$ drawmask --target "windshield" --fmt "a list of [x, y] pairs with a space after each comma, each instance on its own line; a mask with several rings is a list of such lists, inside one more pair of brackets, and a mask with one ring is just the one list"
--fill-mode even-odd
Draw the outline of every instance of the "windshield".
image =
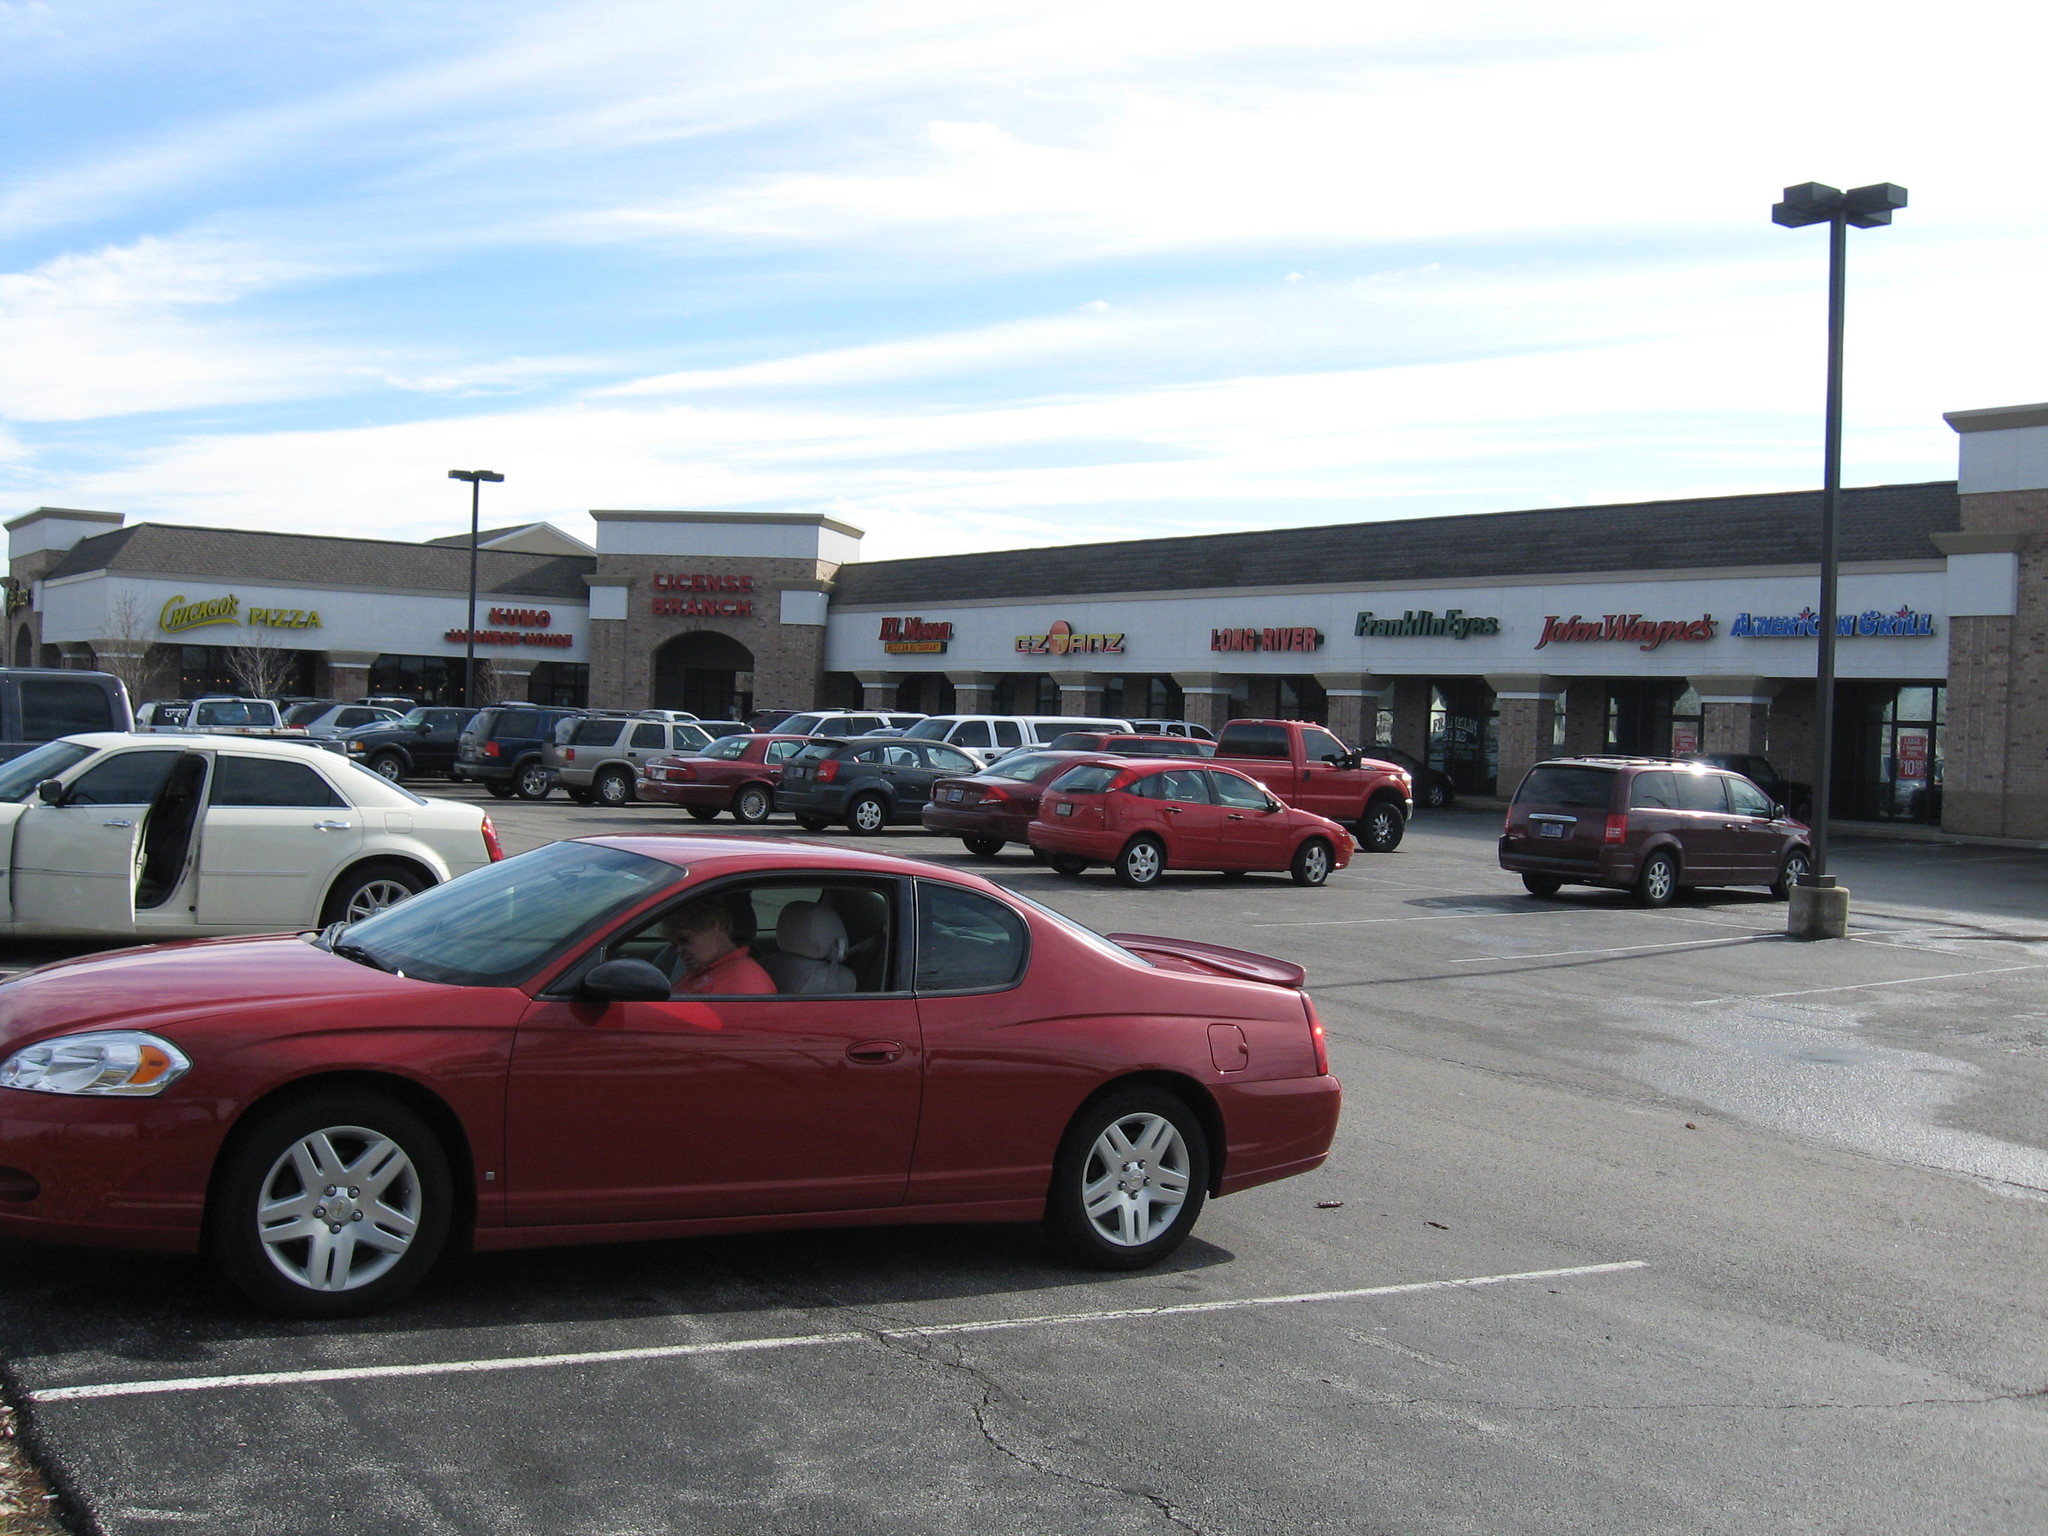
[[1051, 788], [1074, 794], [1091, 794], [1104, 792], [1117, 777], [1121, 770], [1117, 766], [1089, 764], [1075, 767], [1052, 783]]
[[942, 740], [953, 722], [940, 718], [928, 718], [911, 725], [904, 733], [905, 737], [926, 740]]
[[[399, 723], [412, 725], [429, 723], [428, 709], [422, 707], [416, 707], [404, 713]], [[288, 719], [288, 723], [296, 723]]]
[[804, 735], [811, 734], [821, 722], [823, 717], [817, 714], [796, 715], [786, 721], [782, 728], [787, 734]]
[[473, 986], [510, 985], [532, 974], [541, 964], [596, 925], [682, 878], [684, 871], [666, 862], [604, 846], [564, 841], [482, 868], [425, 892], [344, 930], [342, 944], [362, 951], [377, 966], [426, 981]]
[[21, 802], [44, 780], [59, 776], [71, 767], [93, 754], [96, 749], [60, 739], [48, 742], [0, 766], [0, 802]]
[[300, 726], [307, 725], [316, 720], [333, 708], [331, 704], [320, 702], [313, 702], [294, 705], [284, 717], [285, 723], [292, 726]]
[[205, 701], [195, 705], [193, 723], [198, 726], [275, 726], [278, 722], [275, 707], [266, 701], [233, 699]]
[[1032, 754], [1013, 754], [984, 770], [986, 774], [1029, 783], [1034, 783], [1072, 762], [1068, 757]]

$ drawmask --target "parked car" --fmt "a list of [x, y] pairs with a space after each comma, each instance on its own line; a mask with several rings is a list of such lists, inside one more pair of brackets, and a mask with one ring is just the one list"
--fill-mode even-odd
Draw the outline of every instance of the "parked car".
[[1345, 828], [1333, 820], [1288, 805], [1250, 774], [1196, 762], [1111, 759], [1072, 766], [1049, 783], [1027, 833], [1031, 844], [1058, 873], [1079, 874], [1091, 863], [1108, 863], [1121, 884], [1138, 888], [1155, 884], [1167, 869], [1208, 869], [1237, 875], [1256, 870], [1288, 870], [1297, 885], [1319, 886], [1350, 861], [1355, 845]]
[[564, 720], [584, 718], [586, 710], [528, 704], [502, 704], [481, 708], [460, 734], [450, 777], [479, 782], [495, 797], [505, 798], [515, 794], [530, 800], [546, 799], [554, 779], [545, 759], [545, 750], [557, 726]]
[[1200, 724], [1183, 720], [1159, 719], [1134, 719], [1131, 723], [1132, 729], [1140, 734], [1183, 736], [1197, 740], [1214, 742], [1216, 734], [1207, 727]]
[[379, 723], [351, 734], [344, 745], [347, 755], [391, 780], [430, 774], [446, 776], [451, 773], [461, 732], [478, 711], [460, 706], [417, 707], [396, 721]]
[[917, 822], [936, 779], [973, 774], [980, 766], [965, 753], [939, 743], [896, 738], [848, 740], [815, 739], [786, 764], [775, 796], [777, 808], [793, 814], [799, 825], [816, 832], [840, 820], [856, 832], [873, 833], [894, 822]]
[[1765, 885], [1782, 899], [1812, 863], [1810, 832], [1745, 776], [1702, 765], [1647, 758], [1585, 757], [1547, 760], [1532, 767], [1516, 790], [1498, 848], [1501, 868], [1519, 873], [1528, 892], [1539, 897], [1553, 896], [1567, 883], [1633, 890], [1646, 906], [1667, 906], [1682, 889], [1699, 886]]
[[1811, 816], [1812, 808], [1812, 785], [1785, 779], [1765, 756], [1757, 754], [1735, 753], [1694, 753], [1682, 755], [1678, 761], [1704, 764], [1744, 775], [1760, 788], [1773, 802], [1785, 805], [1791, 816], [1803, 820]]
[[81, 732], [129, 730], [136, 724], [126, 690], [120, 679], [109, 673], [35, 668], [0, 668], [0, 761], [8, 760], [46, 741]]
[[923, 715], [881, 711], [809, 711], [788, 716], [775, 727], [778, 734], [841, 738], [859, 736], [886, 728], [905, 729], [926, 719]]
[[727, 736], [749, 734], [752, 728], [744, 722], [736, 719], [713, 719], [705, 718], [695, 721], [712, 739], [721, 739]]
[[[0, 1162], [36, 1199], [0, 1201], [0, 1237], [205, 1253], [258, 1306], [306, 1318], [337, 1318], [388, 1306], [425, 1278], [443, 1253], [814, 1225], [1038, 1220], [1066, 1256], [1093, 1269], [1131, 1270], [1159, 1261], [1186, 1239], [1206, 1201], [1317, 1168], [1333, 1143], [1341, 1097], [1301, 966], [1221, 946], [1154, 936], [1104, 937], [988, 881], [914, 860], [740, 838], [653, 837], [554, 842], [337, 931], [77, 958], [7, 980], [0, 1041]], [[776, 990], [719, 995], [677, 954], [676, 931]], [[497, 1179], [471, 1187], [486, 1151]]]
[[1257, 779], [1286, 803], [1356, 828], [1357, 843], [1366, 852], [1387, 853], [1398, 847], [1413, 809], [1412, 779], [1405, 769], [1349, 749], [1325, 728], [1308, 722], [1246, 719], [1228, 721], [1219, 739], [1214, 760]]
[[365, 728], [393, 723], [404, 718], [402, 711], [386, 707], [364, 704], [337, 704], [321, 710], [302, 705], [293, 711], [294, 717], [289, 723], [312, 736], [321, 738], [346, 737]]
[[545, 750], [545, 762], [554, 779], [573, 802], [618, 807], [634, 802], [643, 767], [654, 758], [701, 750], [713, 739], [699, 723], [591, 716], [566, 722]]
[[1069, 731], [1053, 738], [1047, 745], [1048, 750], [1097, 752], [1126, 756], [1166, 756], [1186, 758], [1205, 758], [1215, 755], [1215, 742], [1183, 737], [1129, 733], [1090, 731]]
[[766, 709], [753, 712], [748, 718], [747, 723], [751, 731], [762, 733], [775, 733], [783, 722], [802, 712], [794, 709]]
[[307, 735], [303, 726], [286, 719], [275, 703], [267, 699], [232, 696], [203, 696], [188, 700], [153, 701], [138, 711], [134, 722], [139, 730], [232, 734]]
[[1055, 737], [1073, 731], [1132, 733], [1130, 722], [1121, 719], [1054, 716], [944, 715], [921, 719], [904, 733], [911, 738], [943, 742], [970, 753], [983, 765], [1021, 746], [1047, 747]]
[[979, 772], [963, 777], [937, 779], [919, 819], [928, 831], [960, 837], [968, 852], [980, 857], [994, 857], [1010, 842], [1028, 845], [1028, 831], [1047, 783], [1076, 763], [1098, 761], [1101, 753], [1051, 749], [1019, 749]]
[[361, 705], [376, 706], [390, 709], [402, 715], [418, 707], [418, 700], [407, 696], [385, 695], [360, 697], [352, 702]]
[[474, 805], [423, 799], [338, 756], [291, 743], [204, 735], [175, 740], [147, 733], [91, 733], [48, 742], [0, 768], [0, 844], [10, 851], [6, 899], [0, 902], [0, 931], [16, 935], [136, 935], [159, 940], [205, 934], [261, 933], [357, 918], [500, 857], [488, 818]]
[[1376, 745], [1361, 750], [1365, 757], [1394, 764], [1408, 772], [1411, 778], [1415, 804], [1431, 808], [1444, 808], [1456, 802], [1456, 786], [1450, 776], [1410, 753], [1390, 746]]
[[640, 799], [683, 806], [696, 820], [709, 821], [725, 810], [744, 825], [765, 822], [775, 808], [775, 792], [788, 761], [816, 739], [768, 733], [723, 737], [688, 757], [655, 757], [643, 766], [637, 793]]
[[699, 717], [688, 711], [669, 709], [657, 709], [651, 708], [633, 712], [637, 718], [659, 720], [672, 723], [695, 723]]

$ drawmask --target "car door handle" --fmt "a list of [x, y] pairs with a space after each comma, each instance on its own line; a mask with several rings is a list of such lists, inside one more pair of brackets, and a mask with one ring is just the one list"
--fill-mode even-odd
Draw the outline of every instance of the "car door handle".
[[868, 1064], [882, 1064], [893, 1063], [902, 1057], [906, 1048], [899, 1042], [887, 1040], [870, 1040], [856, 1043], [848, 1047], [845, 1054], [850, 1061]]
[[103, 826], [111, 828], [132, 828], [134, 824], [132, 820], [120, 819], [104, 821]]
[[345, 831], [352, 830], [352, 824], [345, 821], [331, 821], [314, 822], [313, 829], [323, 831]]
[[1242, 821], [1246, 819], [1242, 814], [1233, 812], [1227, 815], [1227, 820], [1238, 821]]
[[1183, 814], [1181, 808], [1173, 806], [1166, 806], [1162, 808], [1164, 814], [1173, 815]]

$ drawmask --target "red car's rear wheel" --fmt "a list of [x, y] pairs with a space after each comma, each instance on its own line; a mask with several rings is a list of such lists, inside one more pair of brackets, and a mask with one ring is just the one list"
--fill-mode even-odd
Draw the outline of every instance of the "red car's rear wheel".
[[1137, 1088], [1109, 1094], [1081, 1112], [1070, 1125], [1056, 1157], [1045, 1222], [1049, 1233], [1078, 1262], [1101, 1269], [1135, 1269], [1154, 1263], [1180, 1245], [1191, 1230], [1207, 1196], [1210, 1151], [1199, 1116], [1180, 1098], [1161, 1089]]

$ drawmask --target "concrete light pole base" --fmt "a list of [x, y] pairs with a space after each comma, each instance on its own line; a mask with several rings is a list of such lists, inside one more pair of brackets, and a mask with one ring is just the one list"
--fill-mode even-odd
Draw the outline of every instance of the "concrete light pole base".
[[1849, 908], [1849, 889], [1839, 885], [1823, 887], [1796, 884], [1790, 889], [1788, 911], [1788, 936], [1802, 940], [1842, 939], [1846, 937]]

